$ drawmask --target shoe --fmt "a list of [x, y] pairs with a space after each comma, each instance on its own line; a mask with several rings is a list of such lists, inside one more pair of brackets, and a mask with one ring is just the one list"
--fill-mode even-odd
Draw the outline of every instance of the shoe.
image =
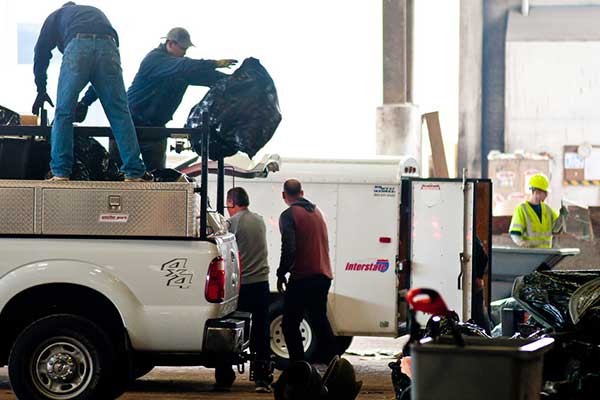
[[70, 178], [67, 176], [51, 176], [51, 177], [46, 179], [46, 181], [57, 182], [61, 182], [70, 181]]
[[143, 176], [135, 178], [129, 177], [125, 177], [125, 182], [152, 182], [154, 181], [154, 177], [150, 172], [146, 171], [145, 171]]
[[270, 386], [267, 382], [263, 381], [256, 381], [255, 388], [255, 392], [258, 393], [271, 393], [272, 391]]

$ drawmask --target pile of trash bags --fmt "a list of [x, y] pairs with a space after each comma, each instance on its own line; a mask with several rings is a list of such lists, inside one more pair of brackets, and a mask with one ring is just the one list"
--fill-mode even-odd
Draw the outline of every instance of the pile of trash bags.
[[[584, 271], [537, 271], [517, 279], [514, 284], [512, 308], [518, 307], [528, 313], [529, 317], [526, 322], [518, 325], [518, 331], [509, 339], [538, 339], [549, 337], [554, 339], [554, 347], [544, 356], [544, 365], [542, 378], [544, 383], [540, 391], [542, 398], [550, 400], [596, 399], [600, 390], [600, 270], [586, 270]], [[462, 336], [475, 336], [483, 338], [489, 337], [483, 329], [473, 324], [459, 322], [455, 312], [442, 317], [432, 316], [424, 329], [411, 325], [411, 340], [419, 340], [426, 337], [434, 339], [453, 334], [452, 329], [458, 330]], [[409, 400], [411, 396], [411, 379], [409, 346], [405, 346], [401, 359], [389, 364], [397, 400]]]
[[[107, 151], [98, 141], [93, 138], [75, 136], [74, 141], [74, 161], [71, 176], [71, 180], [83, 181], [114, 181], [123, 180], [123, 176], [120, 172], [117, 164], [115, 160], [111, 159]], [[10, 176], [14, 179], [19, 179], [42, 180], [47, 178], [50, 170], [50, 143], [46, 140], [39, 140], [32, 138], [30, 139], [20, 139], [22, 145], [17, 147], [22, 154], [19, 156], [27, 160], [26, 167], [23, 172], [24, 176]], [[6, 174], [12, 171], [0, 171], [0, 179]]]
[[335, 356], [330, 363], [322, 378], [314, 366], [305, 361], [298, 361], [291, 363], [287, 369], [282, 372], [278, 380], [273, 384], [275, 400], [354, 400], [358, 395], [362, 387], [362, 381], [356, 381], [356, 377], [354, 369], [348, 360]]
[[2, 106], [0, 106], [0, 126], [7, 126], [20, 125], [20, 115], [17, 113], [9, 109]]
[[[191, 109], [185, 128], [202, 128], [202, 115], [208, 112], [211, 137], [209, 148], [209, 156], [212, 160], [233, 155], [239, 151], [245, 153], [251, 158], [270, 140], [282, 119], [279, 107], [277, 92], [273, 81], [266, 69], [261, 65], [258, 59], [248, 57], [233, 74], [220, 80], [209, 90], [201, 101]], [[192, 148], [201, 155], [202, 145], [201, 137], [197, 136], [192, 141]]]

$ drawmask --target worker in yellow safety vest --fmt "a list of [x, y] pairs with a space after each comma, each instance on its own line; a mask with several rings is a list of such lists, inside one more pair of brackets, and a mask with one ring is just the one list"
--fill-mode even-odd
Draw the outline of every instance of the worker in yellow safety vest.
[[548, 193], [549, 185], [549, 180], [544, 174], [535, 174], [529, 179], [530, 198], [516, 207], [511, 222], [509, 232], [512, 239], [518, 246], [532, 248], [552, 248], [553, 234], [561, 232], [562, 226], [562, 220], [561, 216], [567, 214], [567, 209], [563, 206], [558, 213], [548, 205], [544, 203]]

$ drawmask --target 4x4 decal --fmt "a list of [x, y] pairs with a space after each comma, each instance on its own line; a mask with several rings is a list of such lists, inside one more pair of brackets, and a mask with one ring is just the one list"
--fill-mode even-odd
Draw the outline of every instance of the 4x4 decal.
[[191, 286], [192, 282], [193, 274], [186, 269], [187, 259], [183, 258], [178, 258], [167, 262], [161, 266], [161, 270], [167, 272], [167, 286], [179, 287], [181, 289], [187, 289]]

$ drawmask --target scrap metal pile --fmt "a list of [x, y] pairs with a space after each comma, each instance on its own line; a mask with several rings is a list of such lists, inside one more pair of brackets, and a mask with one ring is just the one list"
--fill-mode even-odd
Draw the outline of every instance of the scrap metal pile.
[[[537, 272], [518, 278], [514, 285], [513, 296], [518, 303], [529, 315], [527, 322], [518, 326], [518, 330], [510, 339], [537, 339], [549, 337], [554, 339], [554, 347], [544, 356], [542, 398], [554, 400], [581, 400], [596, 399], [600, 390], [600, 271], [549, 271]], [[425, 329], [412, 327], [411, 338], [418, 341], [424, 338], [436, 339], [445, 336], [456, 335], [457, 330], [464, 336], [490, 337], [481, 328], [469, 323], [460, 323], [455, 313], [443, 317], [435, 316], [430, 319]], [[403, 372], [402, 358], [396, 362], [390, 363], [390, 367], [397, 400], [407, 400], [411, 398], [411, 378]], [[406, 346], [402, 355], [405, 359], [409, 357], [409, 346]]]

